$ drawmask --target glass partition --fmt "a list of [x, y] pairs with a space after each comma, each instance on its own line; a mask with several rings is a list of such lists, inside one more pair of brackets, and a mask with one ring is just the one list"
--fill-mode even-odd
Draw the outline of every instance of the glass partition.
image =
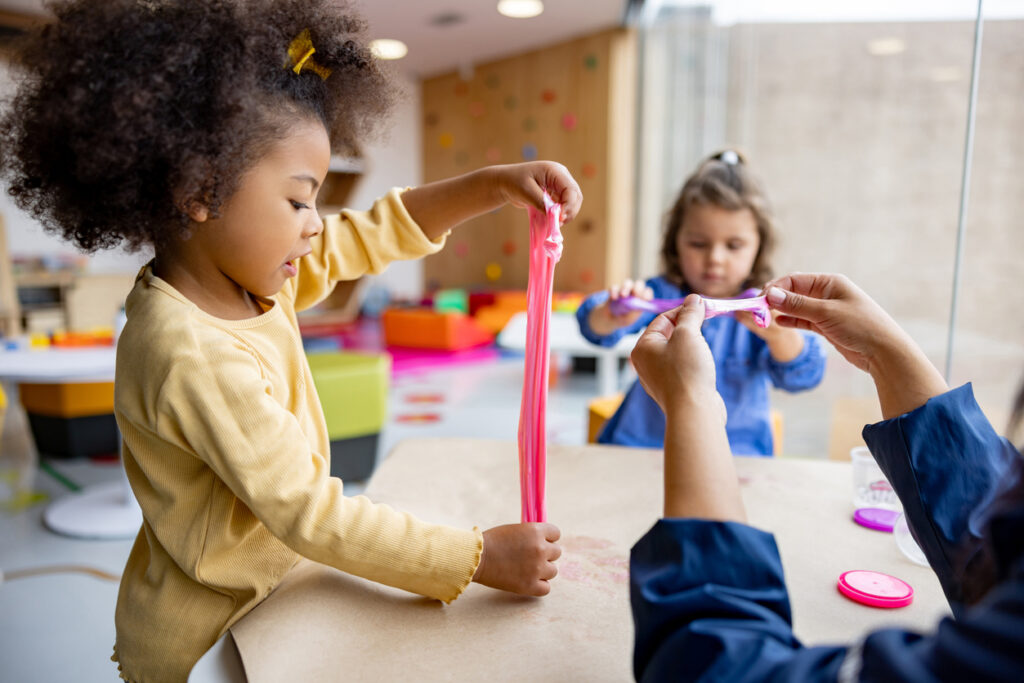
[[[976, 0], [940, 2], [774, 2], [647, 2], [641, 24], [641, 76], [636, 276], [647, 277], [660, 271], [658, 255], [665, 213], [688, 174], [705, 155], [728, 146], [740, 148], [764, 183], [779, 226], [774, 272], [827, 271], [846, 273], [882, 304], [924, 349], [941, 371], [946, 365], [977, 4]], [[1024, 115], [1024, 7], [988, 2], [994, 15], [986, 18], [978, 96], [975, 161], [951, 382], [975, 381], [980, 400], [1001, 428], [995, 407], [1005, 407], [1024, 370], [1024, 292], [1019, 285], [1024, 234], [1015, 224], [1024, 207], [1024, 143], [1018, 134]], [[872, 382], [830, 349], [826, 377], [818, 388], [799, 395], [773, 391], [773, 407], [782, 417], [784, 455], [843, 458], [860, 442], [860, 427], [878, 417]]]

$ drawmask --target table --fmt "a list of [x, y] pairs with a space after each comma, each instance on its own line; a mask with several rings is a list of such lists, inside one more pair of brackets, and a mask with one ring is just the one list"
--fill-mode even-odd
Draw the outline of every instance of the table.
[[[549, 332], [550, 351], [567, 353], [574, 356], [596, 358], [599, 396], [608, 396], [618, 392], [620, 386], [618, 366], [620, 358], [628, 358], [641, 333], [626, 335], [611, 347], [604, 347], [593, 344], [581, 335], [575, 315], [570, 313], [552, 312]], [[525, 311], [513, 315], [496, 339], [498, 345], [508, 349], [525, 350], [527, 323]]]
[[[55, 532], [77, 538], [98, 539], [132, 538], [137, 534], [142, 522], [142, 515], [125, 474], [119, 481], [93, 485], [66, 496], [50, 504], [44, 513], [44, 521], [47, 527]], [[16, 383], [101, 382], [113, 382], [117, 351], [112, 347], [82, 349], [57, 349], [0, 351], [0, 380], [11, 387], [9, 410], [21, 410], [14, 387]]]
[[[654, 450], [588, 445], [549, 447], [547, 496], [550, 519], [561, 528], [563, 553], [550, 596], [540, 599], [521, 598], [473, 584], [449, 607], [312, 563], [302, 560], [267, 599], [230, 630], [250, 683], [284, 680], [330, 680], [342, 671], [346, 680], [400, 680], [414, 671], [416, 680], [554, 680], [631, 681], [632, 623], [628, 599], [628, 555], [630, 547], [659, 517], [662, 500], [662, 454]], [[796, 634], [808, 645], [854, 641], [870, 630], [893, 625], [928, 631], [949, 611], [935, 574], [903, 557], [891, 535], [859, 527], [852, 522], [852, 470], [848, 462], [737, 457], [736, 464], [751, 524], [776, 533], [791, 594]], [[515, 443], [472, 439], [438, 438], [408, 440], [399, 444], [372, 477], [365, 494], [433, 521], [483, 528], [519, 520], [518, 454]], [[836, 582], [841, 572], [858, 568], [877, 570], [903, 578], [915, 588], [915, 603], [900, 610], [880, 610], [853, 603], [837, 592]], [[223, 656], [224, 638], [216, 651]]]

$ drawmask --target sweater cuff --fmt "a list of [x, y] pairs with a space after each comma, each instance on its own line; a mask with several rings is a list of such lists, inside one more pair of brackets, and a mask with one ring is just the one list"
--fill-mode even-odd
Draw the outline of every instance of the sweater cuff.
[[459, 597], [466, 589], [472, 581], [480, 562], [483, 546], [483, 536], [479, 527], [473, 527], [472, 532], [464, 532], [465, 537], [445, 552], [442, 561], [453, 569], [453, 574], [464, 572], [451, 591], [445, 595], [438, 596], [444, 603], [449, 604]]

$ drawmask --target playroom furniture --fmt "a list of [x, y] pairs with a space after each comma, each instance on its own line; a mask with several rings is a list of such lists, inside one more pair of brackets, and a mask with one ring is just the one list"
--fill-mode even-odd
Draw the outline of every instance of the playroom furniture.
[[[414, 670], [419, 681], [489, 680], [499, 671], [502, 680], [631, 681], [633, 626], [629, 609], [628, 549], [661, 515], [663, 453], [657, 450], [591, 446], [551, 445], [548, 451], [547, 499], [550, 517], [561, 527], [563, 552], [551, 594], [540, 600], [521, 599], [474, 584], [448, 607], [307, 561], [300, 562], [262, 604], [232, 627], [218, 651], [236, 646], [249, 683], [285, 680], [327, 680], [340, 670], [353, 680], [398, 680]], [[820, 460], [738, 458], [736, 464], [750, 520], [777, 536], [790, 591], [797, 636], [808, 645], [858, 641], [867, 631], [894, 625], [929, 631], [949, 610], [935, 574], [906, 560], [891, 535], [859, 527], [852, 520], [851, 465]], [[518, 454], [514, 442], [471, 439], [410, 439], [399, 444], [378, 470], [365, 491], [371, 499], [411, 511], [421, 518], [468, 527], [487, 527], [519, 520]], [[897, 611], [868, 608], [844, 598], [835, 586], [844, 571], [866, 567], [897, 576], [914, 586], [914, 603]]]
[[0, 337], [8, 337], [15, 336], [21, 333], [21, 314], [8, 246], [4, 218], [0, 214]]
[[[603, 347], [592, 344], [582, 336], [574, 314], [557, 312], [552, 312], [549, 331], [550, 348], [553, 353], [562, 353], [576, 357], [595, 358], [597, 363], [598, 395], [602, 396], [611, 395], [619, 391], [621, 380], [619, 368], [620, 360], [628, 358], [640, 334], [626, 335], [613, 347]], [[526, 342], [526, 312], [514, 314], [496, 340], [498, 345], [508, 349], [525, 350]]]
[[389, 355], [376, 353], [329, 352], [325, 353], [312, 353], [307, 356], [315, 385], [322, 405], [330, 439], [331, 475], [346, 480], [363, 481], [371, 475], [376, 465], [379, 436], [387, 418], [387, 404], [391, 363]]
[[455, 312], [440, 312], [425, 308], [394, 308], [383, 311], [381, 318], [385, 343], [389, 346], [456, 351], [482, 346], [493, 341], [493, 336], [466, 314]]
[[[554, 274], [554, 291], [592, 292], [629, 275], [633, 234], [634, 195], [632, 178], [635, 140], [636, 41], [633, 30], [612, 29], [504, 59], [473, 65], [472, 74], [448, 73], [422, 81], [423, 124], [422, 137], [424, 183], [450, 177], [484, 166], [538, 159], [554, 159], [565, 164], [579, 183], [585, 198], [579, 217], [563, 227], [565, 250]], [[526, 212], [519, 208], [505, 207], [469, 221], [477, 226], [459, 230], [448, 238], [447, 248], [423, 260], [427, 289], [458, 287], [526, 290], [529, 246]]]
[[37, 449], [41, 455], [57, 458], [74, 458], [117, 453], [120, 439], [114, 413], [114, 385], [112, 381], [99, 382], [59, 381], [40, 383], [21, 383], [18, 389], [22, 406], [26, 411]]
[[[76, 493], [71, 493], [50, 504], [45, 511], [43, 517], [46, 526], [54, 532], [78, 538], [97, 539], [131, 538], [137, 534], [142, 522], [141, 511], [132, 493], [126, 475], [117, 481], [88, 486]], [[10, 389], [20, 383], [40, 384], [50, 382], [64, 384], [75, 382], [94, 383], [113, 382], [116, 352], [112, 346], [92, 349], [67, 349], [0, 351], [0, 380], [4, 381], [11, 403], [15, 399]]]

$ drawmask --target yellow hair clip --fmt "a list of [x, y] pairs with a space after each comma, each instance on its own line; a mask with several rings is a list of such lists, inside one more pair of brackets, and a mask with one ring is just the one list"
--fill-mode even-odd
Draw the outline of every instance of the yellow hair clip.
[[290, 67], [296, 74], [300, 74], [304, 68], [312, 71], [325, 80], [330, 76], [332, 70], [317, 63], [312, 57], [315, 52], [311, 39], [309, 29], [305, 29], [292, 40], [288, 48], [288, 54], [290, 62]]

